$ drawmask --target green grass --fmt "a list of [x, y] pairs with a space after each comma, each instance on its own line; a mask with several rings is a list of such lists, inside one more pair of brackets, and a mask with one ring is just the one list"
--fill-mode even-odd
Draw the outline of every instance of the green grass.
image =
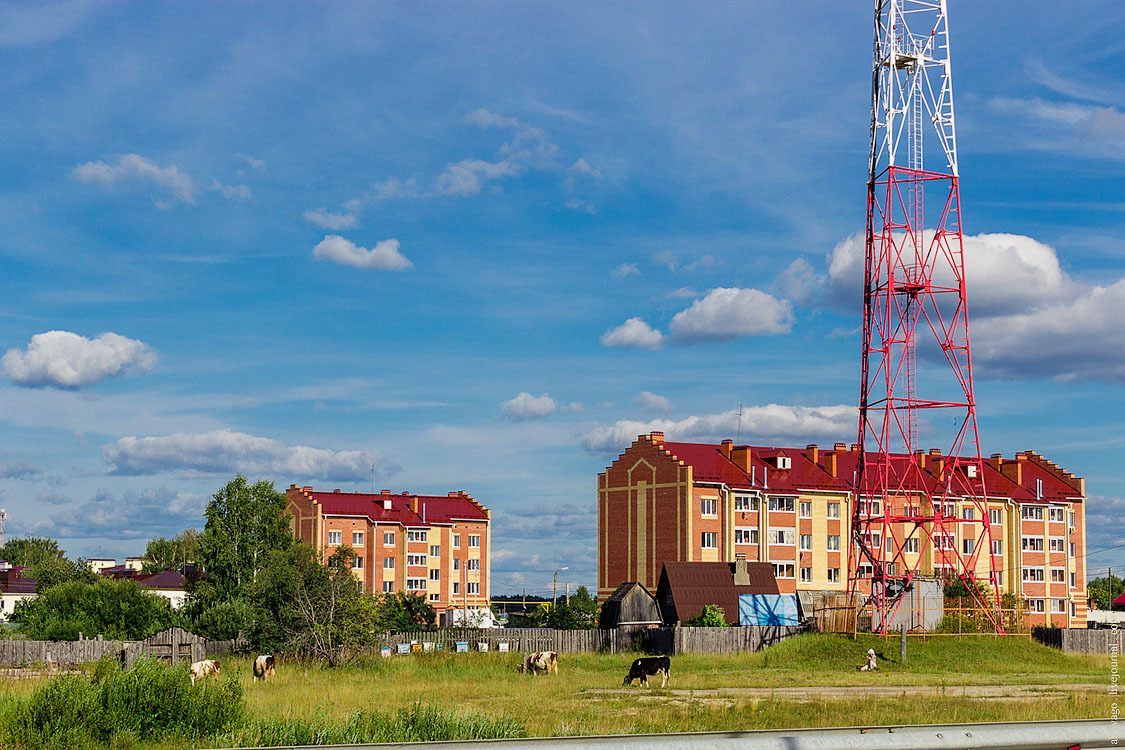
[[[633, 654], [561, 655], [559, 676], [535, 677], [515, 673], [521, 654], [432, 653], [371, 660], [335, 669], [281, 659], [274, 681], [253, 684], [249, 658], [225, 657], [222, 677], [243, 692], [245, 716], [204, 739], [183, 730], [153, 741], [126, 723], [113, 736], [114, 747], [177, 750], [198, 747], [311, 744], [530, 736], [724, 730], [886, 723], [895, 724], [1107, 717], [1108, 657], [1074, 656], [1018, 638], [910, 638], [906, 664], [898, 662], [899, 641], [868, 636], [802, 635], [752, 655], [673, 657], [670, 688], [621, 687]], [[49, 683], [0, 682], [0, 723], [31, 700], [32, 692]], [[872, 694], [830, 689], [808, 697], [778, 696], [776, 690], [797, 687], [874, 686]], [[1002, 695], [984, 698], [962, 694], [961, 686], [1003, 686]], [[878, 673], [857, 673], [868, 647], [880, 656]], [[1088, 683], [1095, 689], [1059, 693], [1060, 683]], [[63, 700], [58, 709], [64, 716], [69, 709]], [[911, 690], [927, 690], [924, 699]]]

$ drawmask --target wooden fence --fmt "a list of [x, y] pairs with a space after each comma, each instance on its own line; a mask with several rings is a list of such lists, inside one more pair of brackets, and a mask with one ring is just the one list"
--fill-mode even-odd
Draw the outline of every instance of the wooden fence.
[[42, 641], [0, 640], [0, 667], [20, 667], [38, 665], [60, 669], [69, 669], [82, 664], [98, 661], [107, 655], [128, 665], [144, 654], [174, 664], [185, 660], [190, 662], [220, 656], [228, 652], [233, 645], [233, 641], [211, 641], [179, 628], [171, 628], [142, 641], [105, 640], [100, 638], [71, 641]]
[[1032, 637], [1043, 644], [1059, 648], [1065, 652], [1091, 654], [1121, 654], [1125, 644], [1124, 631], [1118, 628], [1102, 629], [1061, 628], [1036, 627], [1032, 628]]

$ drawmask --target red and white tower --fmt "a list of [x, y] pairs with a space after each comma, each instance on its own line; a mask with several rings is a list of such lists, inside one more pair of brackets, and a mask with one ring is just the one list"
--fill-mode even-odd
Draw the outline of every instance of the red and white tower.
[[[937, 574], [966, 581], [984, 615], [1000, 630], [996, 604], [977, 593], [977, 582], [998, 585], [978, 436], [971, 363], [958, 182], [958, 171], [946, 0], [875, 0], [875, 18], [867, 216], [862, 372], [859, 434], [860, 460], [857, 465], [849, 576], [851, 590], [871, 595], [873, 629], [885, 633], [911, 582], [919, 575]], [[945, 448], [921, 451], [920, 433], [927, 443]]]

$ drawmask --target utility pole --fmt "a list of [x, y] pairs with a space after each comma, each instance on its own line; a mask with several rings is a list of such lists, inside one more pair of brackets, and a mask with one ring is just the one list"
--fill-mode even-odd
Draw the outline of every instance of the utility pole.
[[569, 607], [569, 581], [567, 581], [565, 585], [566, 606]]
[[552, 610], [557, 602], [557, 577], [559, 572], [563, 571], [568, 570], [568, 566], [564, 566], [554, 572], [553, 590], [551, 605]]

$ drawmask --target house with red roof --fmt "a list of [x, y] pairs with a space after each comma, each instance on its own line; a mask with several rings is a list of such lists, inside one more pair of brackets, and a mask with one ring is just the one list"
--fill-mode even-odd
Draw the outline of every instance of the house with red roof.
[[24, 573], [29, 571], [28, 567], [14, 566], [0, 560], [0, 622], [8, 620], [17, 602], [29, 599], [34, 599], [37, 595], [36, 588], [38, 581], [34, 578], [25, 577]]
[[[854, 500], [851, 484], [859, 457], [858, 446], [838, 442], [829, 450], [813, 444], [802, 449], [767, 446], [670, 442], [658, 431], [640, 437], [598, 477], [598, 598], [604, 600], [624, 581], [638, 581], [650, 589], [657, 586], [664, 563], [757, 561], [771, 564], [781, 593], [809, 591], [843, 592], [847, 590]], [[909, 514], [909, 503], [941, 503], [945, 517], [961, 520], [941, 542], [975, 560], [977, 576], [988, 580], [990, 556], [995, 562], [999, 592], [1016, 594], [1027, 604], [1031, 623], [1085, 628], [1086, 603], [1084, 481], [1030, 450], [1008, 458], [995, 454], [983, 461], [983, 476], [974, 477], [986, 490], [992, 548], [974, 549], [981, 523], [973, 523], [974, 503], [943, 495], [948, 471], [965, 471], [963, 464], [935, 449], [897, 457], [891, 469], [899, 474], [905, 508], [895, 508], [896, 515]], [[934, 545], [910, 541], [910, 528], [891, 528], [904, 560], [924, 575], [942, 575], [947, 559]]]
[[286, 491], [293, 533], [313, 546], [326, 562], [343, 545], [354, 550], [353, 572], [369, 593], [377, 594], [404, 591], [422, 595], [439, 611], [457, 608], [488, 608], [490, 593], [490, 511], [465, 491], [451, 492], [444, 496], [417, 495], [408, 492], [394, 493], [387, 489], [379, 493], [343, 492], [338, 489], [328, 492], [292, 485]]

